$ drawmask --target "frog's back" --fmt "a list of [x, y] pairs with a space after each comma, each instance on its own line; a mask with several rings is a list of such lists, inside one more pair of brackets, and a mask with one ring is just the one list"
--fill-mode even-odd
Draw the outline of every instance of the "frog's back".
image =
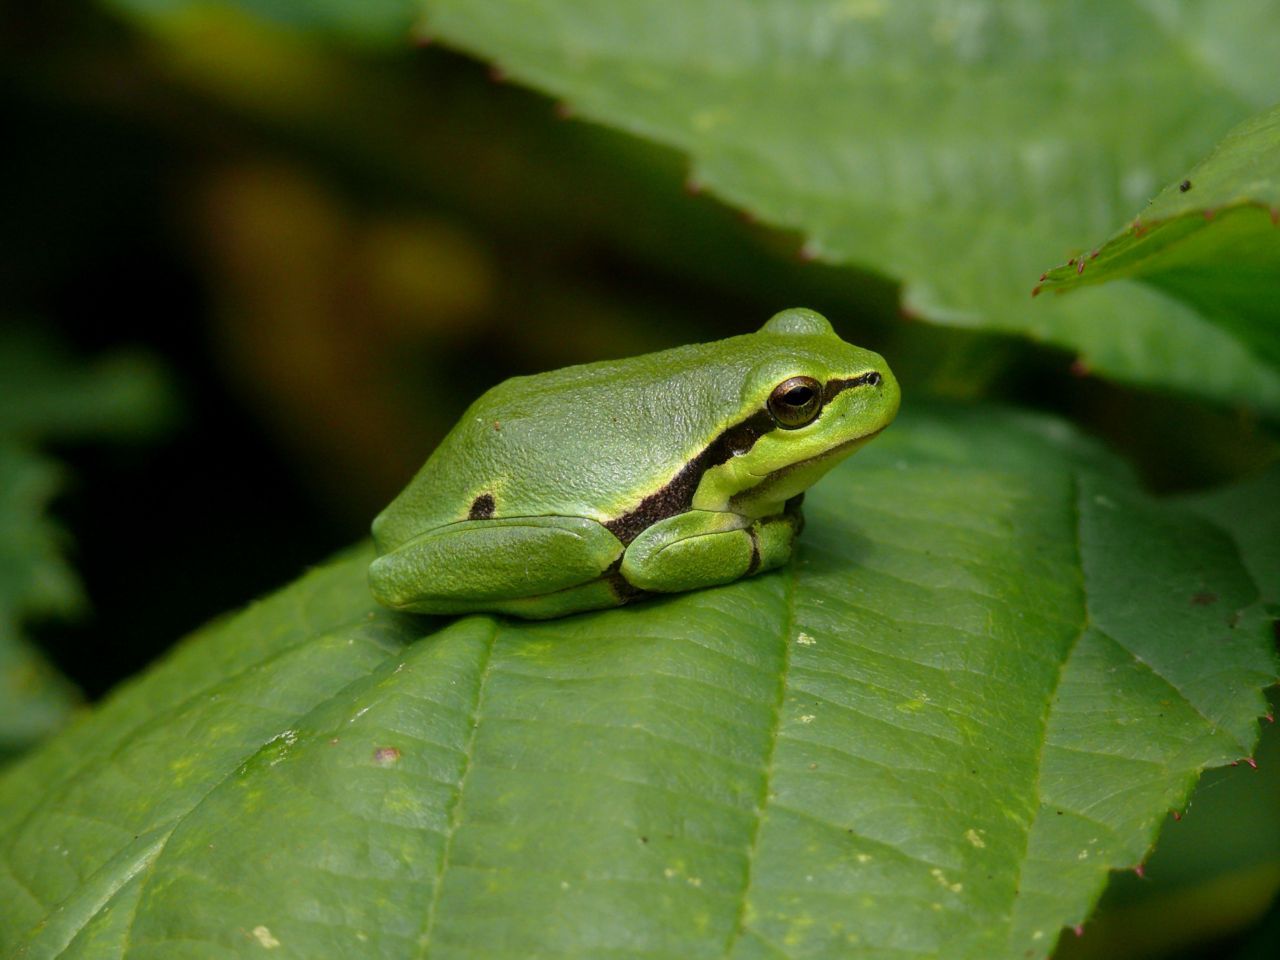
[[495, 386], [474, 402], [409, 485], [375, 521], [374, 532], [381, 548], [387, 549], [438, 526], [471, 518], [527, 516], [576, 516], [607, 522], [627, 512], [649, 493], [662, 487], [712, 439], [741, 415], [742, 385], [751, 367], [762, 358], [758, 335], [688, 346], [632, 358], [581, 365], [532, 376], [514, 378]]

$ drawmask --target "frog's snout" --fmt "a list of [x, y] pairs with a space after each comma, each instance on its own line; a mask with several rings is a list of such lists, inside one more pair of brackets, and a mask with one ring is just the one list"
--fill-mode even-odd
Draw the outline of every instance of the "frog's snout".
[[881, 382], [876, 386], [883, 408], [881, 429], [893, 421], [899, 409], [901, 401], [901, 389], [896, 379], [886, 366], [881, 371]]

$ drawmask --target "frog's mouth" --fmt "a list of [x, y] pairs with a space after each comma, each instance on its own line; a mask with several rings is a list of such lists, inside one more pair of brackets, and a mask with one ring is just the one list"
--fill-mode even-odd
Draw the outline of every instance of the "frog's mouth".
[[[754, 502], [769, 502], [786, 500], [805, 489], [841, 460], [872, 440], [887, 428], [887, 424], [869, 433], [847, 440], [811, 457], [800, 460], [760, 476], [759, 482], [731, 497], [730, 506], [735, 509]], [[800, 490], [776, 492], [798, 474], [804, 478]]]

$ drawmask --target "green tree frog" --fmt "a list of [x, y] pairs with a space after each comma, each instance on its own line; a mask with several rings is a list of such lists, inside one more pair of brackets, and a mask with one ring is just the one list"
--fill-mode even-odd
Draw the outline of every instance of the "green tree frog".
[[900, 387], [881, 356], [842, 341], [825, 318], [808, 309], [789, 309], [774, 316], [756, 333], [621, 360], [592, 363], [504, 381], [474, 402], [406, 488], [373, 522], [377, 556], [370, 568], [370, 586], [377, 601], [396, 610], [440, 614], [491, 611], [531, 618], [548, 618], [626, 603], [640, 598], [727, 583], [787, 563], [802, 522], [800, 507], [803, 491], [892, 422], [899, 405]]

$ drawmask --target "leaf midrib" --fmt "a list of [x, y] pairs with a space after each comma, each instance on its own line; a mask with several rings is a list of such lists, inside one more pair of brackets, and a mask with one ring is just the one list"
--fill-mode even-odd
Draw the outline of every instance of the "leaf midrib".
[[498, 633], [498, 619], [491, 617], [489, 621], [489, 639], [479, 668], [475, 694], [469, 715], [469, 731], [463, 753], [463, 769], [448, 811], [448, 823], [436, 872], [436, 876], [419, 941], [420, 948], [417, 953], [419, 960], [427, 960], [442, 892], [450, 863], [452, 847], [460, 822], [466, 787], [472, 773], [476, 738], [481, 719], [485, 692], [490, 675]]
[[769, 799], [776, 767], [775, 761], [778, 742], [780, 738], [783, 712], [791, 663], [791, 636], [795, 628], [795, 590], [799, 567], [798, 558], [793, 556], [788, 574], [787, 588], [784, 594], [785, 616], [781, 637], [783, 649], [768, 741], [760, 794], [756, 806], [752, 830], [747, 846], [744, 881], [739, 895], [735, 920], [722, 952], [724, 958], [730, 957], [736, 944], [746, 930], [746, 917], [755, 875], [755, 864], [762, 827], [770, 805]]
[[1018, 926], [1015, 921], [1018, 898], [1022, 885], [1025, 867], [1029, 859], [1031, 838], [1042, 811], [1045, 807], [1042, 785], [1049, 726], [1056, 698], [1077, 647], [1088, 630], [1092, 621], [1089, 605], [1088, 584], [1085, 574], [1082, 528], [1081, 487], [1079, 476], [1074, 470], [1070, 472], [1070, 505], [1075, 566], [1079, 575], [1078, 594], [1082, 612], [1082, 620], [1062, 658], [1053, 686], [1046, 698], [1040, 726], [1040, 742], [1035, 764], [1035, 780], [1032, 792], [1033, 812], [1023, 833], [1022, 855], [1017, 859], [1017, 872], [1012, 889], [1014, 899], [1010, 901], [1005, 942], [1006, 953], [1014, 950], [1013, 938]]

